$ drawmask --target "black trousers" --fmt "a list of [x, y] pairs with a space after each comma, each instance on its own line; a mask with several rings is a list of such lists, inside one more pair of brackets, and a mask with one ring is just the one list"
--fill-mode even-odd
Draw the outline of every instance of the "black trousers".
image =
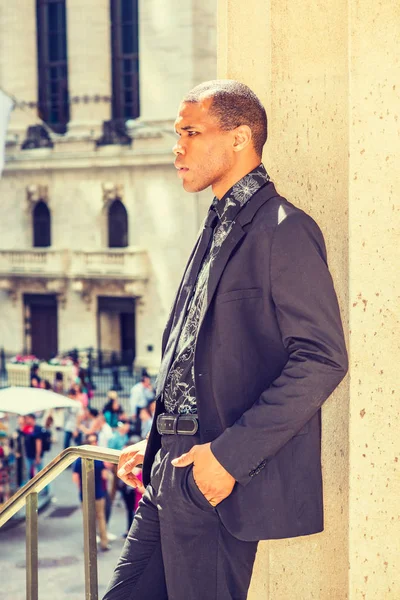
[[197, 436], [165, 435], [162, 439], [162, 447], [156, 457], [152, 470], [151, 481], [140, 503], [112, 579], [103, 600], [245, 600], [250, 582], [258, 542], [244, 542], [233, 537], [222, 524], [215, 509], [209, 503], [194, 482], [192, 467], [173, 467], [170, 461], [200, 442]]

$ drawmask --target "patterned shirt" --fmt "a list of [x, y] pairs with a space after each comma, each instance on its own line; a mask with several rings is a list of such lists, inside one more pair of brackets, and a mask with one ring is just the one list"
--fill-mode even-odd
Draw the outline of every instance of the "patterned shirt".
[[215, 210], [218, 216], [218, 221], [213, 233], [212, 241], [203, 261], [185, 317], [177, 344], [175, 355], [166, 379], [163, 396], [166, 411], [171, 413], [188, 414], [197, 413], [197, 407], [194, 372], [194, 355], [197, 336], [207, 302], [207, 295], [208, 283], [213, 264], [225, 240], [228, 236], [238, 213], [254, 194], [269, 181], [269, 177], [263, 165], [259, 166], [240, 180], [225, 194], [221, 200], [214, 198], [211, 208]]

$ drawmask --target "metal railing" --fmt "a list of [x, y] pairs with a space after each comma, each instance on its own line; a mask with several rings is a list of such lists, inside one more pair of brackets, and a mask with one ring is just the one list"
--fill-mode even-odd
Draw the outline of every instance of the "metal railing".
[[86, 445], [68, 448], [63, 451], [12, 496], [3, 506], [0, 511], [0, 528], [22, 508], [26, 505], [26, 600], [38, 600], [38, 493], [48, 485], [63, 471], [78, 458], [82, 458], [82, 485], [85, 585], [85, 600], [98, 600], [97, 548], [96, 537], [95, 494], [94, 461], [99, 460], [111, 463], [118, 463], [120, 451]]

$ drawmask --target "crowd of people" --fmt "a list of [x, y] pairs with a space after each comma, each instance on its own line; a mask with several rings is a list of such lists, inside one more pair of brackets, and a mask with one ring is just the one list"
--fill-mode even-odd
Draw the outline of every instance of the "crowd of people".
[[[56, 373], [53, 384], [40, 377], [38, 368], [34, 366], [31, 371], [30, 386], [65, 394], [77, 404], [69, 408], [53, 409], [44, 413], [33, 413], [18, 417], [17, 431], [10, 438], [10, 452], [15, 460], [16, 483], [18, 487], [37, 474], [47, 462], [46, 454], [60, 432], [63, 437], [60, 441], [64, 449], [74, 445], [89, 444], [119, 450], [147, 436], [151, 428], [155, 406], [155, 396], [150, 377], [146, 370], [142, 372], [141, 380], [132, 387], [129, 400], [124, 407], [121, 403], [116, 390], [110, 390], [101, 409], [93, 407], [94, 394], [87, 381], [85, 371], [76, 365], [66, 393], [63, 373]], [[109, 541], [114, 537], [106, 531], [115, 498], [119, 495], [126, 508], [126, 529], [122, 535], [127, 535], [144, 488], [140, 486], [134, 490], [117, 478], [116, 465], [95, 460], [95, 495], [96, 517], [100, 549], [104, 551], [109, 548]], [[82, 500], [81, 460], [79, 458], [72, 466], [72, 479], [77, 486]], [[99, 406], [99, 397], [95, 403]]]

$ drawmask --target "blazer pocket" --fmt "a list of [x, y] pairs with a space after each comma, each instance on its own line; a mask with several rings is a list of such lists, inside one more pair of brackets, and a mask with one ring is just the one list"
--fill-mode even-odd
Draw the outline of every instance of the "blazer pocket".
[[235, 290], [216, 295], [216, 304], [223, 303], [238, 300], [254, 298], [262, 297], [262, 288], [248, 288], [246, 289]]

